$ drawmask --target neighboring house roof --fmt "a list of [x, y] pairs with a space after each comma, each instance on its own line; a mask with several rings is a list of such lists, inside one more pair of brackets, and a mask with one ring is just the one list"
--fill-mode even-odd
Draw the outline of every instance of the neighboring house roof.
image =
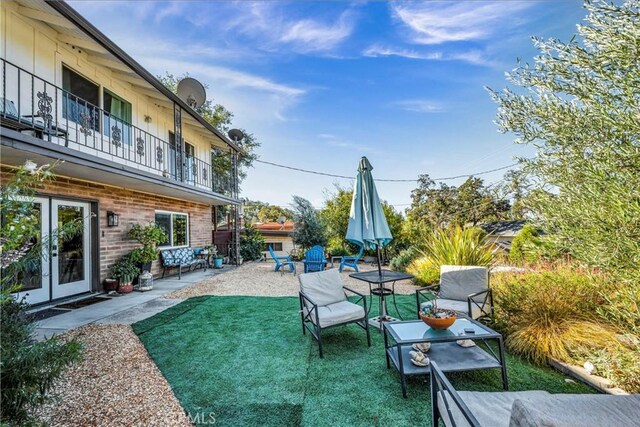
[[122, 62], [161, 93], [175, 103], [180, 106], [182, 110], [186, 112], [194, 118], [203, 126], [217, 136], [236, 151], [239, 152], [240, 148], [225, 135], [206, 121], [203, 117], [190, 107], [174, 93], [168, 89], [154, 76], [81, 15], [74, 9], [64, 1], [52, 0], [44, 0], [48, 5], [61, 15], [78, 26], [81, 31], [106, 49], [109, 53]]
[[509, 237], [513, 237], [517, 235], [522, 229], [527, 222], [523, 220], [519, 220], [517, 221], [498, 221], [480, 224], [479, 226], [486, 232], [491, 235], [496, 236]]
[[284, 223], [274, 222], [259, 223], [253, 224], [253, 227], [260, 231], [264, 235], [292, 235], [294, 228], [294, 221], [285, 221]]

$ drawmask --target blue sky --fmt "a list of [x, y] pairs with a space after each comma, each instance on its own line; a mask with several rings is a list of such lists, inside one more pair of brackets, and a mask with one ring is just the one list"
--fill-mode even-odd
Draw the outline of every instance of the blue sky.
[[[208, 98], [224, 105], [235, 114], [234, 125], [251, 131], [263, 145], [258, 151], [261, 159], [296, 167], [344, 175], [355, 175], [358, 159], [365, 154], [374, 167], [374, 178], [413, 179], [423, 172], [435, 177], [447, 177], [500, 167], [513, 163], [514, 156], [530, 156], [531, 149], [513, 144], [513, 136], [499, 134], [493, 121], [497, 109], [483, 87], [502, 88], [507, 85], [504, 73], [515, 66], [517, 57], [530, 62], [535, 54], [530, 36], [570, 38], [585, 14], [581, 0], [523, 1], [497, 1], [291, 2], [277, 1], [119, 2], [97, 1], [71, 2], [73, 6], [137, 60], [155, 74], [187, 72], [208, 85]], [[242, 196], [279, 205], [289, 205], [293, 193], [304, 197], [319, 207], [335, 183], [350, 187], [350, 180], [303, 174], [257, 163], [242, 186]], [[378, 183], [379, 196], [403, 211], [409, 202], [413, 183]], [[482, 176], [488, 184], [502, 179], [503, 171]], [[458, 185], [462, 180], [446, 181]]]

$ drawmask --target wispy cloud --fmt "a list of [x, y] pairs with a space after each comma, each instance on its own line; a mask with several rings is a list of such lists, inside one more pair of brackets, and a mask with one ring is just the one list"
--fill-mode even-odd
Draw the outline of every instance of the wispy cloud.
[[419, 60], [448, 61], [459, 61], [466, 62], [477, 65], [490, 65], [491, 62], [482, 51], [474, 50], [459, 52], [445, 52], [439, 51], [423, 52], [413, 49], [387, 47], [377, 44], [373, 44], [362, 52], [363, 56], [372, 57], [387, 57], [394, 56]]
[[486, 39], [499, 29], [504, 30], [505, 25], [513, 25], [515, 15], [532, 5], [528, 2], [498, 1], [490, 2], [476, 1], [454, 2], [430, 1], [428, 2], [411, 2], [393, 3], [391, 7], [393, 16], [412, 30], [412, 42], [422, 44], [433, 45], [443, 43]]
[[435, 101], [429, 100], [413, 99], [415, 100], [404, 100], [396, 102], [393, 105], [403, 110], [412, 112], [421, 113], [440, 113], [446, 111], [446, 109], [443, 104]]
[[231, 19], [223, 26], [225, 31], [241, 34], [251, 39], [254, 44], [265, 50], [282, 52], [284, 48], [297, 53], [325, 53], [331, 51], [341, 45], [353, 32], [356, 21], [353, 11], [349, 9], [342, 11], [339, 15], [320, 18], [306, 18], [300, 19], [290, 18], [290, 14], [284, 13], [281, 6], [276, 2], [238, 2], [234, 4], [238, 9]]
[[375, 153], [379, 153], [379, 151], [374, 149], [371, 145], [367, 144], [357, 143], [350, 141], [344, 139], [336, 135], [328, 133], [322, 133], [317, 135], [318, 138], [322, 140], [328, 145], [333, 147], [342, 148], [364, 152]]

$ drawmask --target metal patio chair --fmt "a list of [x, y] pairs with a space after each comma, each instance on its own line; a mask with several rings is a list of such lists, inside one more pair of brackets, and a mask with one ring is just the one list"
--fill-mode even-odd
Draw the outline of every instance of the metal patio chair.
[[479, 266], [463, 266], [443, 265], [440, 269], [440, 283], [417, 289], [416, 294], [416, 302], [418, 312], [427, 304], [434, 300], [438, 307], [466, 314], [473, 319], [486, 319], [493, 320], [493, 295], [489, 285], [489, 268]]
[[[371, 345], [371, 341], [367, 316], [366, 296], [345, 286], [339, 272], [336, 268], [324, 271], [303, 274], [298, 277], [300, 285], [299, 298], [303, 335], [308, 330], [318, 343], [320, 359], [323, 357], [322, 331], [329, 328], [355, 323], [366, 331], [367, 341], [369, 348]], [[347, 292], [358, 297], [354, 302], [348, 301]]]

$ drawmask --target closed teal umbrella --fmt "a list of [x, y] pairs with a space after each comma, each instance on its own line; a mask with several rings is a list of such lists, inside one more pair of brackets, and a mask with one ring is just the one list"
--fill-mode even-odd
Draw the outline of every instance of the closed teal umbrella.
[[377, 249], [378, 253], [378, 269], [381, 275], [380, 256], [380, 249], [390, 243], [393, 238], [390, 231], [375, 185], [371, 172], [373, 168], [366, 157], [362, 157], [358, 167], [358, 172], [353, 192], [352, 201], [346, 237], [347, 240], [366, 249]]

